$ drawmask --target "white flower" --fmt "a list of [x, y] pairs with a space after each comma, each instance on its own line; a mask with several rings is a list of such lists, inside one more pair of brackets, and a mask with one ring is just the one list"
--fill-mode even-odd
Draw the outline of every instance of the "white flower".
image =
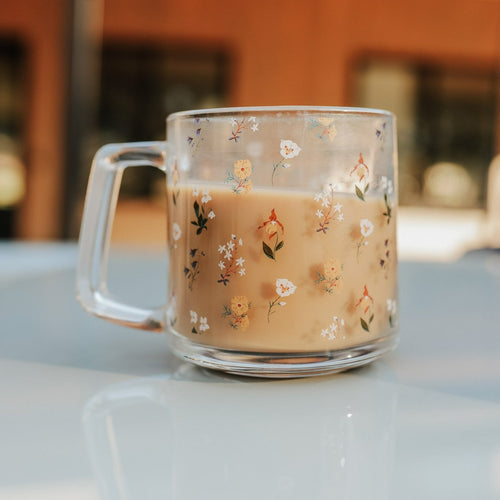
[[277, 279], [276, 282], [276, 290], [277, 294], [281, 297], [284, 297], [292, 295], [295, 291], [297, 287], [290, 281], [286, 279]]
[[243, 246], [243, 241], [241, 237], [239, 240], [239, 246]]
[[361, 233], [363, 237], [367, 237], [373, 233], [374, 227], [373, 223], [370, 220], [366, 219], [362, 219], [360, 222]]
[[341, 326], [344, 326], [345, 324], [345, 323], [344, 319], [341, 319], [340, 322]]
[[343, 206], [342, 204], [338, 203], [333, 207], [335, 212], [340, 212]]
[[178, 223], [174, 222], [172, 228], [172, 234], [174, 241], [178, 241], [180, 238], [182, 234], [182, 231]]
[[317, 203], [318, 202], [322, 200], [323, 200], [323, 193], [318, 193], [314, 195], [314, 199]]
[[193, 188], [192, 195], [196, 197], [199, 195], [199, 188]]
[[242, 276], [244, 276], [246, 272], [245, 270], [246, 269], [242, 267], [239, 271], [239, 275]]
[[226, 249], [225, 245], [219, 245], [218, 252], [221, 254], [225, 252], [226, 250]]
[[387, 300], [387, 310], [391, 315], [395, 315], [397, 310], [397, 305], [396, 300], [388, 299]]
[[328, 337], [329, 340], [335, 340], [336, 338], [334, 334], [335, 333], [330, 333]]
[[321, 334], [322, 337], [326, 337], [330, 334], [329, 333], [328, 329], [322, 329]]
[[324, 215], [322, 211], [318, 209], [315, 214], [318, 218], [322, 218]]
[[329, 200], [325, 197], [324, 196], [322, 203], [322, 207], [329, 207], [330, 205], [330, 200]]
[[338, 222], [339, 221], [343, 221], [344, 219], [344, 215], [341, 213], [339, 213], [337, 217]]
[[280, 165], [284, 168], [290, 168], [291, 166], [291, 164], [287, 163], [283, 163]]
[[335, 322], [333, 323], [329, 326], [331, 332], [333, 333], [337, 331], [338, 326]]
[[206, 330], [210, 329], [210, 327], [207, 322], [207, 318], [205, 317], [200, 317], [200, 323], [199, 327], [200, 331], [206, 331]]
[[201, 202], [204, 204], [211, 200], [212, 199], [209, 193], [209, 191], [208, 189], [204, 189], [202, 193], [203, 195], [201, 199]]
[[232, 256], [232, 253], [228, 250], [226, 250], [224, 258], [228, 260], [230, 260]]
[[254, 132], [258, 131], [258, 124], [256, 123], [254, 123], [251, 128], [252, 131]]
[[301, 149], [297, 144], [290, 140], [281, 140], [280, 143], [280, 148], [281, 148], [280, 152], [283, 157], [287, 159], [290, 159], [296, 157], [300, 153]]
[[223, 260], [219, 261], [218, 265], [221, 270], [225, 269], [225, 265], [223, 261], [221, 261]]
[[231, 239], [234, 240], [236, 239], [236, 235], [235, 234], [231, 234]]
[[387, 192], [387, 194], [391, 194], [393, 191], [393, 185], [392, 180], [389, 180], [386, 176], [382, 176], [380, 179], [381, 188]]
[[208, 218], [212, 219], [215, 218], [216, 215], [215, 214], [212, 209], [208, 214]]
[[231, 121], [231, 125], [234, 126], [232, 127], [237, 126], [237, 124], [238, 124], [236, 119], [232, 118]]
[[198, 317], [196, 312], [192, 310], [190, 310], [190, 322], [196, 324], [197, 322]]
[[282, 301], [278, 302], [279, 307], [280, 306], [282, 306], [286, 305], [286, 302], [285, 301]]
[[333, 320], [336, 322], [338, 322], [338, 316], [334, 316]]
[[234, 249], [235, 245], [233, 241], [229, 241], [227, 244], [227, 248], [230, 252], [231, 251]]
[[252, 117], [249, 117], [248, 121], [249, 119], [249, 123], [250, 122], [256, 123], [256, 117], [254, 116], [250, 116]]
[[236, 265], [242, 267], [244, 262], [246, 262], [244, 261], [246, 260], [241, 257], [236, 260]]

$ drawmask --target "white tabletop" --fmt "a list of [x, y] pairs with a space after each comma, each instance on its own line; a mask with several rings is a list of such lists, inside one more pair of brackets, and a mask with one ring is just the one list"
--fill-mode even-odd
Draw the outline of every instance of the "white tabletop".
[[[301, 380], [269, 381], [227, 376], [187, 365], [169, 354], [164, 336], [134, 331], [88, 316], [74, 300], [75, 245], [0, 244], [0, 500], [151, 499], [303, 499], [500, 499], [500, 253], [478, 251], [450, 264], [401, 262], [400, 271], [401, 344], [393, 354], [362, 369], [336, 375]], [[158, 252], [114, 251], [110, 268], [110, 287], [137, 305], [159, 305], [165, 298], [166, 259]]]

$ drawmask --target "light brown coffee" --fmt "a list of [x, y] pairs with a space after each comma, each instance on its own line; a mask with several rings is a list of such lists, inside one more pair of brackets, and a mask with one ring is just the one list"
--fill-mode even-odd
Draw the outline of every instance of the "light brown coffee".
[[389, 334], [395, 328], [397, 283], [395, 215], [388, 209], [383, 197], [360, 199], [351, 194], [337, 194], [330, 185], [320, 193], [243, 188], [238, 194], [225, 186], [169, 186], [169, 228], [172, 244], [170, 259], [169, 289], [171, 304], [169, 321], [173, 331], [198, 343], [242, 351], [311, 352], [338, 349], [364, 343]]

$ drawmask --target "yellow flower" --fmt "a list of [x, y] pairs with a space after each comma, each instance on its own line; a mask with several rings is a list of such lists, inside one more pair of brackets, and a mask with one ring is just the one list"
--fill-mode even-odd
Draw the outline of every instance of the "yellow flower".
[[324, 273], [326, 278], [329, 279], [333, 279], [340, 275], [341, 269], [341, 267], [337, 259], [334, 258], [329, 260], [324, 264]]
[[241, 320], [239, 324], [239, 328], [242, 330], [246, 330], [248, 327], [250, 322], [248, 316], [246, 315], [241, 317]]
[[252, 172], [252, 168], [251, 163], [249, 160], [238, 160], [234, 165], [234, 175], [238, 178], [242, 180], [249, 178]]
[[248, 298], [245, 296], [234, 296], [231, 300], [231, 309], [233, 313], [240, 316], [247, 313], [249, 308], [248, 303]]

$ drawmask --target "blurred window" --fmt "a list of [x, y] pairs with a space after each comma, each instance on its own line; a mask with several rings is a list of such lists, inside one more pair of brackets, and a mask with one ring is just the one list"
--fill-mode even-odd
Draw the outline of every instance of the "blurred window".
[[355, 67], [355, 105], [388, 109], [396, 114], [398, 120], [400, 201], [404, 205], [419, 205], [468, 208], [485, 208], [487, 187], [487, 171], [495, 153], [498, 78], [495, 69], [430, 64], [417, 62], [387, 60], [375, 57], [368, 57], [358, 61]]
[[[104, 42], [102, 57], [100, 99], [98, 118], [98, 136], [96, 140], [100, 143], [151, 140], [165, 140], [165, 119], [167, 115], [176, 111], [224, 106], [227, 102], [228, 92], [228, 58], [226, 53], [218, 47], [189, 47], [175, 46], [133, 45]], [[122, 193], [126, 196], [148, 196], [154, 193], [157, 182], [163, 183], [164, 179], [160, 172], [153, 170], [150, 175], [145, 174], [144, 170], [128, 169], [123, 180]]]

